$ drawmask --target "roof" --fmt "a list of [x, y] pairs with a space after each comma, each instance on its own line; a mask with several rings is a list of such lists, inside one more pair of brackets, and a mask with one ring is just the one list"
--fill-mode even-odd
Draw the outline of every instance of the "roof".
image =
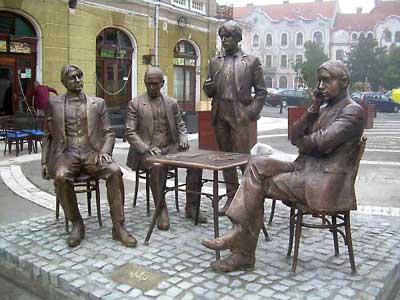
[[233, 18], [239, 18], [244, 17], [248, 15], [255, 10], [259, 10], [263, 11], [270, 17], [275, 21], [279, 21], [283, 19], [295, 20], [300, 18], [309, 19], [313, 19], [317, 17], [317, 16], [321, 16], [325, 18], [332, 19], [336, 12], [337, 2], [334, 0], [332, 1], [311, 2], [301, 3], [286, 3], [280, 4], [268, 5], [254, 6], [256, 5], [241, 7], [234, 7], [233, 12]]
[[379, 21], [383, 21], [387, 17], [393, 15], [400, 16], [400, 3], [397, 1], [382, 1], [373, 8], [370, 13], [352, 14], [338, 14], [335, 21], [334, 26], [333, 24], [335, 30], [342, 29], [347, 30], [362, 31], [373, 30], [373, 28]]

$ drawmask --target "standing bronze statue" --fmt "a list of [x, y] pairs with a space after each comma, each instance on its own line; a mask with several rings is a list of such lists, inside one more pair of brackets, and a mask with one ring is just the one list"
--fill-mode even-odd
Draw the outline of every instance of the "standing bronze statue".
[[41, 161], [42, 165], [42, 178], [47, 179], [53, 178], [57, 196], [62, 206], [67, 219], [72, 222], [73, 228], [67, 239], [67, 243], [71, 248], [79, 245], [85, 234], [85, 227], [78, 207], [76, 195], [74, 191], [74, 178], [83, 171], [94, 177], [106, 180], [107, 192], [107, 198], [109, 203], [113, 227], [112, 232], [112, 239], [120, 241], [124, 246], [134, 247], [137, 242], [135, 238], [129, 234], [125, 227], [124, 208], [124, 187], [121, 170], [111, 157], [115, 141], [114, 133], [111, 127], [105, 103], [101, 98], [87, 96], [83, 91], [83, 72], [77, 65], [65, 65], [61, 71], [61, 81], [67, 90], [65, 94], [50, 98], [45, 117], [44, 132]]
[[223, 236], [212, 240], [203, 240], [203, 245], [211, 249], [230, 249], [231, 253], [226, 259], [211, 263], [211, 267], [216, 270], [227, 272], [239, 269], [254, 268], [255, 254], [259, 232], [263, 222], [264, 211], [263, 206], [265, 197], [287, 201], [304, 203], [313, 210], [324, 212], [344, 211], [357, 208], [354, 187], [352, 180], [358, 153], [357, 149], [364, 129], [364, 113], [362, 107], [348, 97], [349, 74], [343, 62], [339, 61], [328, 61], [320, 66], [317, 71], [318, 83], [311, 98], [312, 104], [300, 119], [294, 123], [292, 132], [291, 141], [299, 150], [299, 157], [293, 162], [285, 162], [262, 156], [255, 156], [249, 162], [239, 189], [226, 213], [233, 224], [231, 231]]
[[[158, 228], [162, 230], [167, 230], [169, 226], [168, 210], [163, 200], [167, 174], [167, 167], [156, 165], [146, 162], [146, 158], [150, 156], [184, 151], [189, 148], [186, 126], [182, 119], [177, 101], [170, 97], [165, 96], [160, 92], [164, 83], [163, 74], [161, 70], [157, 68], [149, 68], [144, 75], [144, 80], [147, 92], [130, 101], [128, 107], [126, 121], [126, 139], [130, 145], [127, 161], [127, 165], [133, 170], [142, 169], [146, 169], [150, 170], [150, 185], [156, 206], [161, 201], [163, 207], [157, 223]], [[185, 208], [186, 216], [195, 219], [196, 207], [199, 203], [200, 199], [199, 195], [188, 195]], [[187, 174], [187, 182], [188, 188], [196, 191], [201, 188], [198, 185], [199, 171], [194, 169], [188, 169]], [[206, 222], [205, 216], [199, 215], [199, 222]]]
[[[218, 31], [222, 44], [224, 50], [223, 55], [218, 55], [210, 60], [208, 70], [208, 76], [204, 83], [203, 90], [209, 98], [213, 98], [212, 103], [212, 123], [215, 129], [216, 137], [220, 150], [227, 152], [250, 153], [250, 123], [257, 120], [263, 107], [267, 92], [260, 61], [257, 57], [249, 54], [245, 54], [240, 48], [238, 44], [242, 39], [242, 31], [239, 25], [233, 21], [228, 21], [221, 26]], [[226, 187], [228, 199], [225, 205], [220, 212], [222, 216], [229, 206], [238, 187], [238, 176], [235, 168], [223, 172], [224, 181], [228, 183]], [[254, 90], [254, 98], [252, 95], [252, 87]]]

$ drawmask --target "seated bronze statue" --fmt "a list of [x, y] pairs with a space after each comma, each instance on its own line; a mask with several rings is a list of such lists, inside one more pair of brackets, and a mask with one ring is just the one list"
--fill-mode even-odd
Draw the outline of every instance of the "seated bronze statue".
[[93, 177], [106, 180], [107, 194], [113, 226], [112, 231], [112, 239], [120, 241], [124, 246], [134, 247], [138, 241], [126, 231], [123, 205], [124, 201], [124, 187], [121, 170], [111, 156], [115, 141], [114, 133], [111, 127], [105, 103], [101, 98], [87, 96], [83, 91], [83, 72], [77, 65], [67, 65], [62, 68], [61, 75], [61, 81], [67, 90], [65, 94], [59, 95], [50, 99], [45, 115], [44, 132], [41, 161], [42, 165], [42, 178], [47, 179], [53, 178], [57, 196], [63, 208], [66, 218], [71, 222], [73, 227], [67, 239], [67, 243], [71, 247], [78, 246], [85, 235], [85, 227], [78, 207], [76, 195], [74, 191], [74, 178], [80, 174], [82, 170]]
[[233, 224], [232, 229], [226, 234], [218, 238], [210, 240], [203, 240], [203, 245], [211, 249], [228, 249], [232, 252], [228, 257], [220, 261], [212, 262], [211, 266], [214, 270], [226, 272], [242, 269], [253, 269], [255, 262], [255, 253], [260, 229], [263, 223], [264, 201], [266, 197], [280, 200], [303, 203], [313, 210], [321, 212], [332, 212], [356, 209], [356, 203], [354, 185], [351, 179], [351, 175], [356, 167], [359, 143], [364, 130], [364, 113], [362, 108], [348, 96], [349, 74], [343, 62], [339, 61], [328, 61], [320, 66], [317, 70], [318, 83], [311, 97], [312, 104], [299, 120], [294, 123], [291, 135], [291, 143], [298, 148], [299, 155], [294, 162], [286, 162], [263, 156], [256, 156], [250, 159], [240, 186], [226, 214]]

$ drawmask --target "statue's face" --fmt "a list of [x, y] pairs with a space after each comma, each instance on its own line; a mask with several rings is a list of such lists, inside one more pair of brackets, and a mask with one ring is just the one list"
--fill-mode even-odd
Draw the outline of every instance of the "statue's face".
[[234, 50], [238, 46], [238, 42], [235, 37], [228, 32], [224, 30], [222, 31], [221, 31], [220, 35], [222, 46], [224, 49], [224, 50], [229, 52], [230, 51]]
[[160, 96], [160, 91], [163, 85], [163, 80], [159, 74], [148, 74], [146, 78], [145, 79], [145, 84], [147, 91], [147, 93], [150, 97], [155, 98], [159, 96]]
[[318, 71], [317, 77], [318, 83], [317, 88], [320, 94], [321, 99], [325, 102], [334, 99], [338, 96], [344, 92], [342, 91], [346, 88], [345, 85], [346, 81], [340, 78], [332, 76], [327, 70], [323, 69], [322, 69]]
[[68, 72], [68, 73], [63, 80], [64, 85], [67, 90], [74, 93], [78, 93], [82, 91], [83, 87], [83, 74], [81, 70], [79, 69], [73, 69], [73, 70]]

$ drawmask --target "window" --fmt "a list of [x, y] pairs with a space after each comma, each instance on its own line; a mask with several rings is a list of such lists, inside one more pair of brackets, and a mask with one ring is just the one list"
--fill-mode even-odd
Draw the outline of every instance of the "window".
[[340, 49], [336, 51], [336, 60], [339, 60], [343, 61], [344, 59], [344, 51]]
[[395, 42], [398, 43], [400, 42], [400, 31], [396, 31], [395, 36]]
[[370, 39], [374, 38], [373, 37], [373, 32], [372, 34], [371, 32], [367, 34], [367, 38]]
[[357, 33], [353, 33], [352, 35], [352, 39], [351, 37], [352, 41], [357, 41], [358, 40], [358, 36]]
[[391, 42], [392, 40], [392, 35], [391, 31], [387, 30], [385, 30], [384, 33], [384, 38], [385, 42]]
[[282, 33], [281, 38], [281, 46], [286, 47], [288, 44], [288, 37], [287, 33]]
[[297, 32], [296, 39], [296, 46], [302, 46], [303, 44], [303, 33], [299, 32], [298, 34]]
[[318, 44], [322, 49], [324, 45], [323, 42], [323, 37], [322, 32], [318, 31], [316, 31], [313, 36], [313, 42], [317, 44]]
[[268, 88], [272, 88], [272, 81], [273, 81], [271, 76], [267, 76], [265, 77], [266, 87]]
[[188, 0], [172, 0], [172, 4], [173, 4], [180, 7], [187, 8], [188, 8]]
[[282, 68], [286, 68], [287, 66], [287, 55], [281, 55], [281, 60], [280, 67]]
[[279, 88], [287, 88], [287, 80], [286, 76], [281, 76], [279, 79]]
[[206, 8], [205, 3], [197, 0], [191, 0], [191, 10], [197, 12], [202, 13], [200, 14], [205, 14], [206, 12]]
[[265, 45], [267, 47], [272, 47], [272, 34], [268, 33], [266, 36]]
[[361, 39], [365, 39], [365, 33], [360, 33], [359, 39], [360, 38]]
[[178, 101], [181, 109], [190, 111], [194, 110], [195, 106], [196, 82], [196, 65], [197, 57], [195, 49], [192, 44], [187, 41], [183, 40], [177, 43], [174, 50], [173, 67], [174, 72], [173, 87], [173, 95]]
[[271, 68], [272, 66], [272, 56], [270, 55], [266, 55], [265, 58], [265, 65], [267, 68]]
[[96, 96], [104, 98], [108, 107], [112, 107], [116, 108], [125, 109], [127, 104], [131, 98], [131, 69], [133, 48], [129, 37], [122, 31], [116, 28], [106, 28], [96, 37]]
[[259, 35], [257, 34], [256, 33], [253, 37], [253, 48], [258, 48], [259, 46]]

